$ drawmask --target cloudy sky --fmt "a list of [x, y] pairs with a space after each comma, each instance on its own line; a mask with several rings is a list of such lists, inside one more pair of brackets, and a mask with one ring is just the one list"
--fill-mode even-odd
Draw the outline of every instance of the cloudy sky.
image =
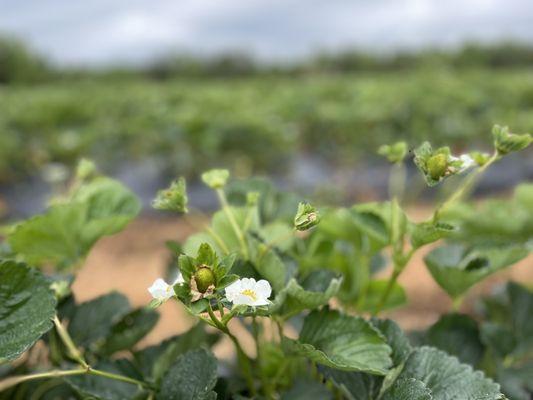
[[0, 31], [12, 33], [26, 40], [35, 48], [60, 64], [99, 65], [125, 61], [138, 64], [169, 51], [186, 51], [201, 54], [212, 54], [231, 50], [244, 51], [266, 60], [288, 60], [304, 56], [319, 50], [335, 50], [354, 46], [382, 51], [434, 45], [453, 46], [466, 40], [487, 42], [512, 39], [533, 43], [533, 0], [268, 0], [18, 0], [0, 0]]

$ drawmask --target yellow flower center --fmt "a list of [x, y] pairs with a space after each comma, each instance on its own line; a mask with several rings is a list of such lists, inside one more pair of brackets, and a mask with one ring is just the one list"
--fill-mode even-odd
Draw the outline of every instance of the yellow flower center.
[[255, 301], [257, 300], [257, 296], [255, 292], [256, 291], [254, 291], [250, 289], [246, 289], [242, 291], [241, 290], [241, 294], [249, 297], [253, 300]]

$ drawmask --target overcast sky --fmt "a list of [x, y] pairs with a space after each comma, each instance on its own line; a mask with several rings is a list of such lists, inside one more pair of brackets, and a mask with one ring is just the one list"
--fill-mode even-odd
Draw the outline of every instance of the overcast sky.
[[140, 63], [170, 51], [187, 51], [202, 54], [212, 54], [232, 50], [244, 51], [265, 60], [282, 60], [298, 58], [320, 50], [333, 50], [356, 46], [380, 51], [433, 45], [448, 46], [474, 40], [486, 42], [515, 39], [533, 44], [533, 0], [266, 0], [4, 0], [0, 0], [0, 30], [15, 34], [26, 40], [36, 49], [61, 64], [95, 65], [122, 62]]

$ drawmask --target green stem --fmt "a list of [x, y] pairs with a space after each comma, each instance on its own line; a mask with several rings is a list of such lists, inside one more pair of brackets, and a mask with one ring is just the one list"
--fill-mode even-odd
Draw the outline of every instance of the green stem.
[[256, 391], [252, 371], [252, 367], [251, 362], [249, 358], [244, 351], [238, 340], [229, 330], [227, 326], [218, 319], [214, 313], [210, 303], [209, 302], [207, 310], [210, 317], [213, 322], [218, 329], [224, 333], [231, 339], [235, 346], [239, 363], [241, 366], [251, 394], [254, 396], [256, 395]]
[[246, 243], [243, 231], [240, 228], [237, 222], [230, 206], [227, 200], [223, 189], [215, 189], [223, 210], [227, 217], [239, 241], [244, 257], [248, 259], [249, 257], [248, 249]]
[[76, 346], [73, 341], [68, 332], [61, 323], [57, 315], [55, 315], [53, 321], [59, 336], [67, 348], [69, 354], [72, 358], [74, 360], [84, 368], [86, 369], [90, 367], [85, 360], [79, 349]]
[[433, 222], [437, 222], [439, 218], [441, 213], [451, 205], [460, 199], [467, 191], [471, 189], [475, 182], [482, 173], [488, 169], [488, 167], [500, 158], [499, 154], [496, 152], [494, 152], [490, 159], [482, 166], [472, 173], [470, 175], [467, 179], [464, 180], [460, 188], [459, 188], [444, 202], [436, 209], [433, 215]]
[[464, 296], [458, 296], [454, 298], [452, 304], [452, 311], [455, 312], [459, 312], [459, 311], [464, 299]]
[[374, 316], [376, 316], [380, 313], [387, 302], [387, 301], [398, 278], [401, 273], [401, 269], [395, 267], [391, 276], [388, 282], [385, 290], [380, 300], [373, 313]]
[[205, 228], [209, 235], [215, 240], [217, 244], [222, 250], [225, 254], [229, 254], [231, 252], [230, 251], [223, 239], [222, 240], [221, 236], [216, 233], [210, 226], [206, 225]]
[[136, 385], [146, 388], [148, 387], [148, 384], [138, 380], [125, 376], [108, 372], [90, 368], [89, 367], [88, 374], [93, 375], [104, 377], [115, 380]]
[[252, 332], [254, 339], [256, 347], [256, 357], [255, 364], [260, 377], [261, 383], [262, 388], [266, 398], [269, 399], [275, 398], [274, 397], [273, 389], [270, 382], [268, 382], [261, 369], [260, 354], [260, 332], [259, 327], [256, 316], [252, 316]]
[[51, 378], [55, 378], [68, 376], [86, 374], [88, 369], [82, 368], [79, 369], [69, 370], [55, 370], [39, 373], [24, 375], [10, 377], [0, 381], [0, 392], [24, 382], [32, 380]]
[[56, 378], [68, 376], [82, 375], [85, 374], [100, 376], [115, 380], [137, 385], [148, 389], [148, 384], [138, 380], [124, 376], [95, 369], [88, 366], [87, 368], [81, 368], [70, 370], [55, 370], [39, 373], [10, 377], [1, 381], [0, 382], [0, 392], [1, 392], [9, 388], [24, 382], [33, 380], [51, 378]]

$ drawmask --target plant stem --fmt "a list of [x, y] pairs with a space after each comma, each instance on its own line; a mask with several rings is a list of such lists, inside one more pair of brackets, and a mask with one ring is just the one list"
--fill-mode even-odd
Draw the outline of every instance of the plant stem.
[[74, 360], [84, 368], [86, 369], [90, 367], [85, 360], [79, 349], [76, 346], [73, 341], [68, 332], [61, 323], [57, 315], [55, 315], [53, 320], [57, 331], [59, 336], [65, 345], [73, 360]]
[[93, 375], [104, 377], [115, 380], [140, 386], [146, 388], [149, 386], [145, 383], [136, 379], [121, 375], [108, 372], [90, 368], [89, 367], [88, 374]]
[[232, 210], [227, 200], [223, 189], [215, 189], [223, 210], [227, 217], [239, 241], [244, 257], [248, 259], [249, 258], [249, 254], [244, 235], [236, 220]]
[[391, 276], [388, 282], [385, 290], [380, 300], [373, 313], [374, 316], [376, 316], [380, 313], [387, 302], [387, 301], [398, 278], [401, 273], [402, 269], [400, 269], [395, 266], [395, 267]]
[[224, 241], [210, 226], [206, 225], [205, 228], [208, 233], [216, 242], [225, 254], [229, 254], [230, 252], [225, 242]]
[[231, 339], [234, 344], [236, 348], [238, 360], [241, 366], [251, 394], [255, 397], [256, 391], [252, 371], [251, 361], [242, 348], [238, 340], [229, 330], [227, 326], [218, 319], [214, 313], [210, 303], [209, 302], [207, 310], [210, 317], [213, 322], [218, 329], [224, 333]]
[[67, 376], [86, 374], [87, 373], [87, 369], [78, 368], [80, 369], [68, 370], [54, 370], [46, 372], [24, 375], [10, 377], [0, 381], [0, 392], [24, 382], [32, 380], [50, 378], [55, 378]]
[[104, 377], [115, 380], [137, 385], [142, 387], [149, 388], [148, 384], [144, 382], [125, 376], [108, 372], [95, 369], [88, 365], [81, 353], [74, 343], [68, 332], [61, 323], [56, 314], [53, 320], [59, 336], [65, 345], [71, 357], [79, 363], [82, 368], [67, 370], [54, 370], [46, 372], [10, 377], [0, 382], [0, 392], [18, 384], [28, 381], [37, 379], [54, 378], [67, 376], [87, 374]]
[[460, 188], [459, 188], [444, 202], [436, 209], [433, 215], [432, 219], [434, 223], [438, 221], [440, 215], [444, 210], [457, 201], [472, 187], [476, 180], [482, 173], [488, 169], [488, 167], [500, 158], [499, 154], [495, 151], [491, 157], [486, 163], [471, 174], [468, 178], [464, 180]]
[[256, 347], [256, 358], [255, 362], [258, 373], [261, 381], [261, 385], [266, 398], [271, 400], [273, 397], [273, 390], [271, 384], [268, 382], [261, 369], [260, 354], [260, 332], [259, 327], [256, 316], [252, 316], [252, 332], [254, 339]]
[[86, 374], [100, 376], [115, 380], [137, 385], [143, 387], [148, 388], [148, 384], [138, 380], [124, 376], [95, 369], [88, 366], [85, 368], [81, 368], [70, 370], [54, 370], [46, 372], [10, 377], [1, 381], [0, 382], [0, 392], [19, 384], [27, 381], [41, 379], [80, 375]]

